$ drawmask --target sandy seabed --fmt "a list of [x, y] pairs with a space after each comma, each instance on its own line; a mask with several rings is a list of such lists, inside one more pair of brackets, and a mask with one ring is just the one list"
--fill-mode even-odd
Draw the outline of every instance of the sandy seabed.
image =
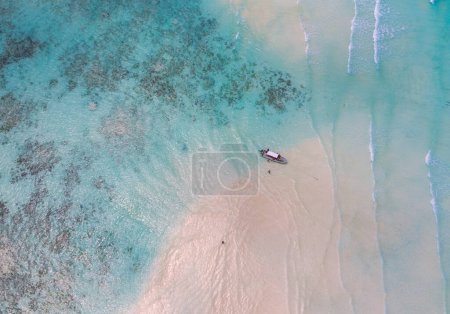
[[[309, 140], [297, 148], [286, 152], [290, 163], [286, 166], [262, 161], [260, 167], [259, 193], [254, 196], [219, 196], [198, 199], [181, 225], [174, 229], [153, 268], [148, 286], [131, 312], [136, 313], [345, 313], [353, 312], [351, 299], [341, 280], [338, 244], [341, 227], [338, 211], [334, 206], [333, 181], [326, 154], [319, 140]], [[382, 302], [374, 302], [370, 312], [382, 312]], [[374, 301], [379, 301], [382, 296], [372, 295]]]
[[[426, 169], [422, 159], [409, 158], [413, 163], [397, 162], [397, 176], [386, 180], [392, 190], [384, 203], [375, 204], [377, 189], [374, 181], [372, 141], [372, 118], [367, 110], [361, 109], [365, 99], [342, 98], [354, 108], [342, 109], [335, 125], [321, 128], [320, 139], [310, 139], [283, 153], [290, 160], [287, 166], [261, 162], [259, 192], [256, 196], [198, 198], [183, 221], [173, 229], [153, 267], [146, 287], [131, 313], [382, 313], [393, 311], [397, 313], [443, 312], [443, 288], [435, 236], [436, 230], [426, 179]], [[308, 57], [311, 65], [322, 62], [321, 69], [328, 73], [327, 65], [336, 63], [339, 70], [346, 71], [348, 44], [341, 36], [348, 38], [352, 16], [343, 15], [334, 6], [304, 14], [294, 1], [248, 0], [221, 1], [243, 20], [246, 27], [237, 28], [241, 37], [259, 42], [264, 55], [281, 56], [289, 69], [300, 69], [295, 65]], [[314, 21], [311, 35], [317, 39], [309, 41], [304, 29], [308, 22]], [[320, 39], [323, 43], [322, 60], [317, 44]], [[413, 238], [421, 241], [408, 241]]]

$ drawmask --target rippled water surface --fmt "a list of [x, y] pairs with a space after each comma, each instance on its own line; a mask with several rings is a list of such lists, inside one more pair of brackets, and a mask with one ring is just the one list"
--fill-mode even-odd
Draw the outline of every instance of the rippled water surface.
[[[343, 283], [351, 297], [354, 313], [362, 313], [368, 296], [360, 291], [370, 287], [366, 281], [356, 285], [353, 277], [379, 271], [372, 279], [384, 290], [383, 308], [389, 313], [411, 313], [444, 312], [450, 308], [450, 110], [450, 4], [446, 1], [335, 1], [320, 3], [313, 0], [261, 2], [255, 14], [253, 1], [210, 2], [166, 0], [108, 1], [4, 1], [0, 6], [0, 313], [38, 312], [84, 312], [89, 313], [122, 312], [134, 302], [148, 276], [167, 229], [182, 218], [191, 202], [191, 154], [202, 148], [216, 149], [223, 143], [245, 142], [251, 150], [267, 145], [285, 149], [311, 137], [319, 137], [325, 148], [334, 180], [335, 203], [342, 223], [339, 247]], [[360, 245], [366, 235], [359, 219], [364, 206], [376, 231], [371, 248]], [[347, 201], [356, 191], [364, 195], [364, 204]], [[297, 32], [283, 20], [298, 23]]]

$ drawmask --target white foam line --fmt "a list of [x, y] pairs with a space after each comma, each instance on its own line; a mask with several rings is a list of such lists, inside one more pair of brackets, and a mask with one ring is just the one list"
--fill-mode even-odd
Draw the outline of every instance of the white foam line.
[[381, 15], [380, 8], [380, 4], [381, 0], [376, 0], [375, 3], [374, 14], [375, 22], [373, 34], [374, 50], [374, 61], [378, 66], [379, 60], [379, 49], [378, 45], [379, 37], [379, 20]]
[[[436, 227], [438, 224], [438, 217], [436, 201], [435, 194], [433, 187], [433, 185], [431, 179], [431, 166], [430, 168], [431, 160], [431, 150], [429, 150], [426, 155], [425, 158], [425, 164], [427, 165], [428, 169], [428, 174], [427, 174], [429, 182], [431, 199], [430, 202], [431, 205], [434, 213], [436, 222]], [[438, 246], [438, 255], [439, 253], [439, 244]]]
[[427, 174], [429, 182], [430, 193], [431, 197], [430, 202], [432, 209], [434, 213], [436, 226], [436, 236], [435, 234], [436, 239], [437, 253], [439, 258], [439, 262], [442, 276], [444, 277], [442, 279], [445, 283], [444, 274], [444, 270], [443, 270], [441, 261], [440, 256], [440, 247], [439, 230], [438, 209], [436, 201], [436, 193], [433, 187], [433, 184], [431, 178], [431, 167], [432, 159], [431, 150], [428, 150], [428, 151], [425, 157], [425, 164], [427, 165], [428, 169], [428, 174]]
[[[300, 16], [299, 17], [299, 18], [302, 30], [303, 30], [305, 43], [305, 54], [308, 59], [309, 56], [309, 43], [310, 37], [306, 31], [305, 26]], [[297, 5], [299, 9], [300, 7], [300, 0], [297, 0]]]
[[431, 150], [429, 150], [426, 155], [425, 158], [425, 162], [427, 166], [430, 166], [431, 156]]
[[375, 222], [377, 226], [377, 248], [381, 262], [382, 271], [383, 279], [382, 277], [383, 287], [383, 293], [384, 313], [388, 312], [387, 311], [386, 296], [386, 290], [384, 276], [384, 266], [385, 264], [380, 245], [379, 241], [378, 232], [379, 228], [378, 226], [378, 222], [376, 218], [376, 211], [378, 206], [376, 196], [376, 181], [375, 176], [374, 159], [374, 155], [375, 151], [373, 141], [373, 121], [371, 117], [369, 128], [369, 148], [371, 165], [372, 177], [373, 187], [372, 196], [372, 200], [375, 219]]
[[372, 175], [373, 184], [372, 199], [375, 209], [376, 207], [376, 200], [375, 187], [376, 181], [375, 183], [374, 164], [373, 166], [374, 160], [374, 155], [373, 136], [373, 131], [372, 120], [370, 121], [369, 130], [369, 149], [371, 165]]
[[355, 23], [358, 12], [357, 9], [357, 5], [356, 0], [354, 0], [354, 16], [351, 23], [351, 31], [349, 44], [348, 48], [349, 52], [348, 51], [348, 56], [347, 73], [350, 74], [351, 74], [351, 60], [353, 48], [353, 40], [355, 27]]
[[373, 165], [374, 159], [374, 153], [373, 136], [373, 131], [372, 120], [370, 121], [369, 130], [369, 144], [370, 160]]
[[446, 284], [445, 272], [441, 258], [440, 246], [439, 227], [438, 210], [438, 206], [436, 200], [436, 193], [432, 181], [431, 167], [432, 163], [432, 153], [429, 149], [425, 157], [425, 163], [428, 168], [428, 174], [427, 174], [429, 182], [430, 192], [431, 197], [430, 202], [435, 217], [436, 231], [435, 238], [436, 236], [436, 242], [437, 252], [440, 269], [441, 276], [441, 280], [444, 284], [444, 288]]
[[308, 58], [310, 54], [309, 44], [310, 42], [310, 37], [306, 31], [307, 30], [304, 30], [305, 46], [305, 54]]

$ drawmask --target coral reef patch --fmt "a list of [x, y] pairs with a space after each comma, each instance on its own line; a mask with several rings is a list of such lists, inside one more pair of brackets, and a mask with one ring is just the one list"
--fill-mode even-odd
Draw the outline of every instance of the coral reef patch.
[[[6, 167], [1, 174], [1, 191], [8, 190], [8, 195], [0, 194], [0, 313], [42, 312], [61, 313], [104, 312], [106, 307], [123, 305], [131, 287], [139, 283], [159, 244], [160, 238], [173, 217], [163, 216], [176, 211], [159, 199], [161, 191], [150, 186], [144, 193], [133, 186], [123, 192], [125, 179], [120, 173], [136, 176], [145, 181], [142, 169], [149, 166], [152, 158], [148, 153], [154, 147], [163, 153], [165, 141], [173, 144], [180, 153], [186, 154], [191, 148], [186, 138], [189, 130], [175, 134], [178, 121], [190, 125], [200, 120], [211, 124], [211, 128], [225, 128], [234, 125], [233, 113], [248, 107], [266, 118], [297, 110], [310, 100], [310, 92], [289, 75], [241, 54], [239, 43], [232, 36], [228, 38], [219, 31], [218, 21], [202, 12], [199, 1], [48, 1], [27, 2], [19, 0], [0, 9], [2, 32], [9, 33], [3, 38], [0, 59], [0, 143], [7, 153], [1, 161]], [[146, 214], [145, 220], [132, 214], [138, 211]]]
[[0, 69], [9, 64], [14, 63], [26, 58], [31, 58], [43, 45], [43, 44], [29, 37], [19, 39], [13, 38], [7, 39], [3, 52], [0, 56]]

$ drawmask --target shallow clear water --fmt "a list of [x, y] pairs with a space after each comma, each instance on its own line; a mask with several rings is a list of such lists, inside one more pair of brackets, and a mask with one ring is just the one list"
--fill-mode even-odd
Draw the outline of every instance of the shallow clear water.
[[[450, 94], [450, 6], [445, 0], [430, 4], [426, 1], [330, 1], [326, 6], [310, 0], [301, 0], [292, 12], [304, 31], [305, 42], [299, 40], [302, 52], [273, 49], [273, 40], [283, 34], [282, 13], [256, 31], [250, 17], [241, 14], [250, 3], [227, 4], [192, 1], [88, 1], [3, 1], [0, 6], [0, 254], [3, 263], [0, 269], [0, 312], [123, 312], [139, 295], [168, 228], [180, 221], [192, 201], [191, 154], [202, 148], [215, 151], [224, 143], [245, 143], [251, 151], [266, 145], [284, 149], [318, 135], [328, 154], [329, 164], [333, 171], [336, 205], [343, 225], [339, 245], [343, 286], [348, 290], [354, 311], [363, 313], [371, 292], [361, 294], [361, 289], [384, 289], [383, 308], [390, 313], [444, 312], [449, 308], [450, 252], [450, 144], [449, 140]], [[372, 218], [366, 223], [373, 234], [359, 230], [356, 217], [362, 210]], [[348, 201], [352, 179], [365, 202]], [[369, 248], [357, 245], [365, 235], [375, 237]], [[354, 283], [355, 274], [363, 278], [359, 286]]]

